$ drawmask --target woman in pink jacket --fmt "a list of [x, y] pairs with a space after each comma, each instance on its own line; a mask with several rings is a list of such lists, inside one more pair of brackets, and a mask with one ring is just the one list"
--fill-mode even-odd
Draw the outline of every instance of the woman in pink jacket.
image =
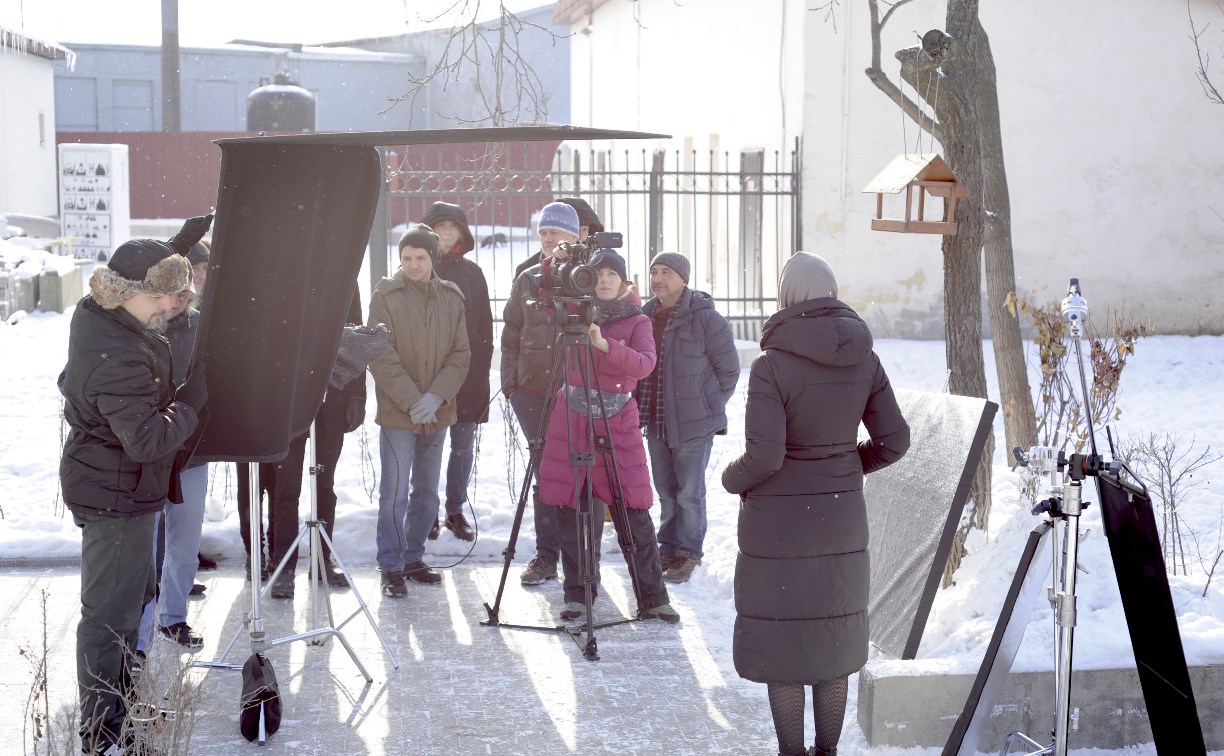
[[[606, 505], [621, 506], [633, 537], [634, 550], [625, 557], [632, 560], [639, 578], [638, 617], [678, 623], [680, 615], [672, 608], [661, 575], [655, 530], [649, 512], [653, 497], [636, 402], [631, 395], [638, 381], [651, 373], [657, 361], [651, 321], [641, 313], [639, 297], [627, 282], [626, 261], [612, 249], [597, 250], [589, 262], [600, 274], [594, 294], [599, 313], [588, 331], [593, 357], [592, 384], [588, 387], [574, 360], [566, 355], [568, 386], [559, 389], [548, 426], [540, 471], [540, 501], [557, 507], [566, 605], [560, 616], [564, 620], [580, 619], [584, 611], [584, 590], [580, 567], [576, 509], [579, 496], [586, 496], [586, 475], [589, 469], [593, 493], [591, 542], [594, 574], [598, 575], [599, 545]], [[621, 489], [617, 498], [605, 452], [596, 451], [594, 467], [571, 467], [569, 460], [571, 438], [575, 452], [588, 452], [588, 405], [596, 438], [606, 435], [611, 440]]]

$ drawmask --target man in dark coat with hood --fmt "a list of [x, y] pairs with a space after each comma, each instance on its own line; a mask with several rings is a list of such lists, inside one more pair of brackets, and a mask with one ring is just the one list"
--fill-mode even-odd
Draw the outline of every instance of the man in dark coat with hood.
[[[490, 398], [490, 375], [493, 350], [493, 320], [487, 280], [481, 268], [466, 256], [475, 246], [465, 213], [460, 206], [439, 201], [428, 209], [423, 220], [439, 237], [439, 255], [435, 270], [439, 278], [455, 283], [463, 294], [466, 325], [471, 356], [469, 371], [456, 398], [457, 420], [449, 429], [450, 453], [446, 468], [445, 499], [445, 525], [458, 539], [473, 541], [476, 535], [462, 512], [468, 501], [467, 490], [474, 466], [477, 425], [487, 423]], [[429, 537], [436, 540], [441, 526], [436, 523]]]
[[148, 239], [129, 240], [117, 249], [106, 266], [95, 267], [89, 281], [90, 293], [78, 303], [71, 320], [67, 363], [58, 380], [69, 430], [61, 458], [60, 475], [63, 498], [82, 534], [81, 609], [76, 650], [83, 752], [98, 754], [125, 743], [126, 695], [131, 691], [130, 654], [135, 647], [142, 606], [154, 593], [152, 555], [155, 514], [166, 500], [183, 501], [177, 478], [180, 451], [196, 428], [207, 394], [201, 364], [194, 365], [185, 384], [175, 391], [169, 342], [156, 329], [173, 306], [173, 296], [190, 284], [191, 267], [185, 256], [211, 225], [212, 215], [190, 219], [169, 243]]
[[[798, 252], [783, 266], [779, 288], [779, 310], [766, 322], [761, 340], [762, 354], [752, 363], [745, 420], [745, 453], [728, 465], [721, 476], [725, 490], [741, 495], [734, 597], [737, 614], [733, 645], [734, 664], [741, 677], [767, 684], [781, 754], [804, 754], [804, 684], [813, 686], [817, 754], [835, 754], [844, 716], [848, 676], [865, 665], [868, 651], [868, 530], [862, 477], [902, 458], [909, 446], [909, 432], [867, 326], [850, 307], [837, 300], [837, 285], [831, 269], [821, 257]], [[859, 422], [866, 427], [870, 440], [858, 441]]]

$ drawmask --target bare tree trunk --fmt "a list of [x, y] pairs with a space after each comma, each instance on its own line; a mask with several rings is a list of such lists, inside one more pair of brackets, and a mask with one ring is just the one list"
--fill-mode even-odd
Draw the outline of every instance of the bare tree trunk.
[[1015, 281], [1009, 194], [1004, 162], [994, 61], [987, 34], [976, 17], [973, 22], [975, 69], [980, 76], [977, 101], [978, 129], [982, 145], [983, 197], [985, 216], [985, 273], [989, 314], [1003, 414], [1007, 449], [1019, 446], [1026, 449], [1037, 442], [1035, 412], [1028, 378], [1018, 318], [1007, 306], [1010, 295], [1014, 295]]

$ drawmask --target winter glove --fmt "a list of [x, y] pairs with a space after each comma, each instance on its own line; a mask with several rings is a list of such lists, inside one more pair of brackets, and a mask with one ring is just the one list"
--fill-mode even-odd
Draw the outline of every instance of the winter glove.
[[364, 420], [365, 416], [365, 409], [366, 397], [362, 396], [353, 396], [348, 398], [345, 408], [345, 433], [351, 432], [360, 427]]
[[178, 234], [171, 238], [168, 243], [181, 255], [187, 255], [193, 246], [201, 240], [208, 231], [213, 220], [214, 215], [210, 213], [204, 216], [198, 216], [187, 219]]
[[203, 362], [194, 362], [191, 367], [186, 382], [176, 390], [175, 401], [190, 405], [199, 415], [207, 399], [207, 387], [204, 372]]
[[436, 413], [443, 401], [442, 397], [432, 392], [426, 392], [410, 410], [409, 414], [412, 422], [419, 425], [433, 423], [436, 419]]

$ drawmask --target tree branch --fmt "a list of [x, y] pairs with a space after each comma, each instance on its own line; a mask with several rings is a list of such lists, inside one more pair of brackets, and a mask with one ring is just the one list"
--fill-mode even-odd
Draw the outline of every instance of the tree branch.
[[1201, 36], [1210, 28], [1209, 23], [1200, 30], [1196, 28], [1191, 9], [1190, 0], [1187, 0], [1187, 11], [1191, 32], [1190, 37], [1194, 46], [1198, 65], [1196, 75], [1207, 99], [1217, 104], [1224, 104], [1224, 97], [1214, 85], [1209, 76], [1208, 71], [1210, 63], [1210, 54], [1203, 51], [1199, 41]]
[[941, 126], [925, 113], [920, 105], [904, 95], [900, 88], [878, 67], [865, 69], [865, 74], [874, 85], [891, 100], [902, 108], [906, 115], [936, 140], [943, 144], [943, 134]]

